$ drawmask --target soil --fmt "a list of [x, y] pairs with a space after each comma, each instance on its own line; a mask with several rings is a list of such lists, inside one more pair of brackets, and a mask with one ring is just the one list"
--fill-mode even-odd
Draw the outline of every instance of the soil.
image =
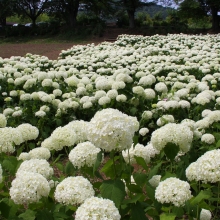
[[[75, 45], [79, 45], [79, 43], [77, 42], [68, 42], [58, 43], [60, 42], [52, 43], [45, 43], [44, 39], [40, 40], [38, 39], [35, 44], [33, 40], [31, 41], [26, 43], [20, 42], [4, 43], [0, 43], [0, 57], [5, 58], [9, 58], [12, 56], [24, 56], [28, 53], [45, 56], [52, 60], [57, 59], [62, 50], [66, 50], [74, 46]], [[99, 36], [92, 37], [92, 38], [88, 40], [82, 41], [81, 45], [83, 44], [85, 45], [93, 43], [96, 45], [100, 43], [105, 41], [114, 42], [119, 34], [133, 34], [128, 29], [112, 27], [108, 27], [105, 31], [103, 35], [104, 36], [99, 37]]]

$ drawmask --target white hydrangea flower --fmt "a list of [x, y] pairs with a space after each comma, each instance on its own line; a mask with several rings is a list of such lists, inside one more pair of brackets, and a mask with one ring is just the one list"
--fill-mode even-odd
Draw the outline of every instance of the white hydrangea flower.
[[154, 147], [151, 143], [149, 143], [145, 146], [147, 153], [148, 151], [148, 154], [150, 158], [154, 158], [156, 155], [160, 153], [160, 151], [159, 151], [155, 148]]
[[145, 136], [149, 131], [149, 129], [145, 127], [143, 129], [142, 127], [139, 131], [139, 133], [141, 136]]
[[55, 192], [54, 195], [56, 201], [60, 203], [62, 203], [66, 205], [76, 205], [81, 204], [87, 199], [93, 196], [94, 196], [95, 192], [91, 183], [85, 178], [81, 176], [77, 176], [75, 177], [68, 177], [66, 178], [56, 186]]
[[186, 171], [186, 175], [187, 179], [191, 181], [194, 180], [198, 181], [202, 181], [206, 183], [208, 182], [215, 183], [220, 181], [220, 163], [219, 159], [220, 155], [220, 149], [216, 149], [216, 150], [207, 151], [205, 154], [198, 158], [196, 162], [191, 163], [187, 168]]
[[18, 160], [23, 160], [23, 161], [31, 159], [29, 153], [25, 152], [23, 152], [19, 155]]
[[13, 114], [14, 110], [11, 108], [7, 108], [3, 110], [3, 113], [6, 117]]
[[46, 112], [41, 110], [40, 110], [36, 112], [35, 111], [35, 116], [38, 117], [42, 118], [46, 116]]
[[28, 155], [29, 154], [30, 159], [41, 159], [48, 160], [50, 158], [51, 154], [49, 149], [41, 147], [37, 147], [39, 148], [35, 148], [30, 151], [29, 151]]
[[22, 135], [22, 137], [24, 141], [33, 140], [37, 138], [39, 134], [39, 131], [37, 127], [33, 126], [32, 125], [27, 123], [24, 123], [20, 125], [15, 129], [18, 129], [19, 131]]
[[142, 118], [146, 120], [147, 120], [151, 119], [153, 115], [152, 111], [144, 111], [142, 115]]
[[79, 143], [76, 147], [73, 148], [69, 154], [69, 159], [72, 164], [76, 167], [80, 168], [86, 165], [86, 166], [91, 167], [95, 164], [97, 156], [97, 155], [101, 150], [94, 145], [90, 142], [86, 141], [88, 142]]
[[211, 220], [212, 216], [211, 212], [209, 210], [203, 209], [202, 209], [200, 213], [200, 220]]
[[144, 162], [149, 163], [150, 159], [149, 154], [148, 156], [148, 152], [145, 146], [141, 144], [136, 144], [135, 146], [131, 145], [133, 146], [129, 149], [127, 149], [123, 151], [122, 152], [123, 157], [126, 163], [131, 164], [136, 164], [136, 161], [135, 156], [137, 157], [141, 157], [146, 161]]
[[139, 123], [136, 118], [137, 117], [132, 117], [125, 114], [116, 109], [107, 108], [97, 112], [90, 122], [90, 126], [88, 126], [88, 140], [93, 143], [97, 147], [103, 149], [108, 152], [115, 150], [121, 151], [130, 148], [133, 142], [133, 138], [134, 134], [139, 128]]
[[98, 100], [98, 104], [102, 106], [103, 105], [109, 104], [111, 101], [111, 100], [108, 96], [104, 96], [102, 97]]
[[106, 199], [96, 197], [93, 197], [86, 199], [84, 203], [76, 210], [75, 220], [86, 220], [84, 219], [91, 220], [97, 219], [114, 220], [120, 220], [121, 218], [120, 214], [113, 201]]
[[156, 123], [157, 125], [161, 127], [162, 126], [168, 123], [173, 123], [175, 119], [174, 119], [173, 115], [164, 115], [158, 119]]
[[154, 147], [158, 150], [160, 151], [161, 150], [165, 147], [167, 143], [173, 143], [179, 146], [180, 150], [180, 151], [185, 152], [185, 153], [189, 151], [193, 138], [193, 133], [187, 125], [181, 124], [169, 123], [161, 127], [153, 132], [151, 138], [151, 142]]
[[157, 201], [163, 204], [164, 203], [172, 203], [174, 206], [179, 207], [184, 206], [186, 201], [190, 200], [192, 197], [190, 189], [190, 186], [188, 182], [180, 180], [180, 179], [173, 177], [172, 177], [165, 179], [166, 180], [160, 182], [155, 191], [155, 197]]
[[1, 152], [8, 153], [12, 153], [16, 150], [15, 149], [14, 145], [19, 145], [24, 141], [21, 134], [18, 129], [10, 127], [3, 127], [5, 128], [0, 128], [0, 154]]
[[155, 189], [159, 184], [161, 179], [161, 175], [154, 175], [149, 181], [150, 185], [154, 187]]
[[167, 93], [168, 89], [165, 83], [164, 82], [160, 82], [155, 85], [155, 90], [158, 92], [163, 93]]
[[127, 100], [127, 99], [126, 95], [122, 94], [121, 94], [117, 96], [116, 99], [117, 102], [126, 102]]
[[50, 187], [48, 182], [47, 179], [40, 174], [38, 173], [25, 172], [21, 172], [15, 176], [17, 177], [12, 181], [10, 191], [10, 196], [13, 201], [17, 204], [27, 204], [39, 202], [39, 201], [42, 197], [46, 197], [48, 196], [50, 191]]
[[7, 123], [7, 119], [5, 115], [0, 113], [0, 127], [2, 128], [6, 127]]
[[52, 133], [50, 137], [52, 138], [52, 142], [59, 146], [59, 148], [57, 148], [56, 146], [57, 151], [59, 149], [59, 150], [63, 148], [64, 146], [68, 146], [69, 147], [75, 144], [76, 140], [77, 140], [75, 131], [74, 130], [70, 130], [68, 127], [64, 126], [65, 127], [57, 127]]
[[156, 94], [154, 90], [150, 88], [144, 90], [145, 96], [146, 99], [149, 100], [154, 99], [156, 96]]
[[50, 165], [46, 160], [42, 159], [29, 159], [31, 160], [27, 160], [23, 161], [17, 171], [17, 174], [20, 174], [18, 173], [26, 171], [24, 172], [38, 173], [45, 177], [47, 179], [48, 179], [52, 176], [54, 172], [52, 167], [50, 167]]
[[118, 95], [118, 91], [116, 89], [112, 89], [108, 91], [106, 95], [111, 99], [115, 99]]
[[206, 133], [202, 135], [201, 140], [203, 142], [209, 144], [213, 144], [215, 141], [215, 139], [214, 135], [207, 133]]

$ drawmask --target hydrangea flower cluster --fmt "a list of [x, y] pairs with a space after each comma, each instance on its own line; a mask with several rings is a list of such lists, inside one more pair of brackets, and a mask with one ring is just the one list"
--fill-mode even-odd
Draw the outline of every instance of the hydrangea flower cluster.
[[29, 159], [31, 160], [27, 160], [23, 161], [17, 171], [17, 173], [24, 172], [38, 173], [45, 177], [47, 179], [49, 179], [53, 174], [54, 173], [53, 168], [51, 168], [49, 163], [45, 160], [41, 159]]
[[29, 140], [33, 140], [37, 138], [39, 134], [39, 131], [37, 127], [30, 125], [32, 124], [25, 123], [20, 125], [17, 128], [21, 134], [24, 142]]
[[210, 211], [206, 209], [202, 209], [200, 213], [200, 220], [211, 220], [212, 216], [211, 212]]
[[49, 149], [41, 147], [37, 147], [39, 148], [35, 148], [31, 150], [27, 153], [28, 152], [23, 152], [19, 155], [18, 160], [22, 160], [37, 159], [41, 159], [48, 160], [50, 158], [51, 154], [49, 150]]
[[187, 125], [181, 124], [169, 123], [156, 130], [152, 133], [151, 139], [151, 143], [156, 149], [160, 151], [161, 150], [165, 147], [167, 143], [173, 143], [179, 146], [181, 152], [188, 152], [190, 148], [193, 138], [193, 133]]
[[171, 203], [175, 206], [179, 207], [184, 206], [186, 201], [188, 201], [192, 197], [190, 189], [190, 186], [188, 182], [180, 180], [180, 179], [173, 177], [172, 177], [165, 179], [166, 180], [160, 182], [155, 191], [155, 197], [157, 200], [159, 202], [163, 204], [164, 203]]
[[85, 178], [81, 176], [77, 176], [75, 177], [68, 177], [66, 178], [56, 186], [55, 192], [54, 195], [56, 201], [60, 203], [62, 203], [66, 205], [73, 205], [82, 204], [86, 199], [91, 197], [94, 196], [95, 192], [91, 183]]
[[46, 197], [48, 196], [50, 191], [50, 187], [48, 182], [47, 179], [40, 174], [31, 172], [22, 171], [16, 174], [16, 178], [12, 181], [10, 191], [10, 196], [13, 201], [17, 204], [23, 204], [27, 205], [27, 204], [39, 202], [39, 201], [42, 197]]
[[197, 159], [198, 160], [194, 162], [189, 165], [186, 170], [186, 176], [189, 181], [195, 180], [198, 181], [202, 181], [206, 183], [208, 182], [215, 183], [220, 181], [220, 163], [219, 159], [220, 155], [220, 149], [216, 149], [214, 150], [208, 151], [203, 155]]
[[94, 146], [91, 142], [87, 141], [87, 142], [80, 143], [75, 147], [73, 148], [69, 154], [69, 159], [72, 164], [76, 167], [80, 168], [86, 165], [86, 166], [91, 167], [95, 164], [97, 156], [97, 155], [101, 150], [101, 149]]
[[0, 128], [2, 128], [6, 127], [7, 123], [7, 120], [5, 115], [4, 114], [0, 114]]
[[10, 127], [3, 127], [5, 128], [0, 128], [0, 154], [1, 152], [8, 153], [12, 153], [16, 150], [15, 149], [14, 145], [20, 145], [23, 141], [22, 135], [21, 134], [18, 129]]
[[144, 145], [140, 144], [136, 144], [135, 146], [131, 145], [133, 146], [129, 149], [122, 151], [123, 159], [124, 157], [125, 162], [129, 164], [129, 163], [132, 164], [136, 164], [136, 161], [135, 156], [137, 157], [141, 157], [146, 161], [144, 162], [149, 163], [150, 159], [147, 148]]
[[91, 220], [97, 219], [114, 220], [119, 220], [122, 218], [121, 217], [118, 210], [112, 200], [95, 197], [91, 197], [91, 198], [86, 199], [84, 203], [80, 206], [79, 207], [76, 211], [75, 219], [78, 220], [86, 220], [84, 219]]
[[161, 179], [161, 175], [154, 175], [149, 181], [150, 185], [154, 187], [155, 189], [159, 184]]
[[132, 117], [125, 114], [116, 109], [108, 108], [97, 112], [90, 122], [90, 126], [88, 128], [88, 140], [94, 144], [95, 146], [100, 148], [108, 152], [114, 150], [121, 151], [127, 149], [132, 145], [134, 133], [139, 130], [139, 123], [135, 117]]

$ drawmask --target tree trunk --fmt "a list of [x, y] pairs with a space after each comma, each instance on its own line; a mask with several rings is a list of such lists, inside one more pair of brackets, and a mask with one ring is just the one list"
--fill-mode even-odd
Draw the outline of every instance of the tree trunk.
[[71, 28], [73, 29], [75, 28], [77, 23], [77, 19], [76, 19], [77, 17], [79, 5], [79, 0], [73, 0], [69, 2], [67, 10], [68, 12], [68, 22]]
[[219, 23], [218, 8], [214, 7], [211, 7], [212, 19], [212, 30], [215, 31], [219, 31], [220, 29]]
[[1, 17], [0, 19], [0, 23], [2, 26], [6, 26], [6, 17]]
[[132, 28], [130, 29], [135, 28], [135, 11], [131, 10], [127, 10], [129, 21], [129, 28]]

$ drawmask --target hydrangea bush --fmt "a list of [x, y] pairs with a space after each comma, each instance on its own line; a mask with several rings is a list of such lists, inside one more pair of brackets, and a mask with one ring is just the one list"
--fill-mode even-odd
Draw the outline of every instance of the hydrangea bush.
[[29, 54], [23, 57], [15, 56], [0, 59], [0, 219], [40, 219], [107, 219], [111, 220], [126, 219], [144, 220], [195, 219], [218, 219], [220, 215], [219, 209], [220, 199], [219, 151], [220, 143], [220, 52], [219, 35], [202, 35], [168, 34], [167, 36], [153, 35], [155, 36], [120, 35], [114, 43], [104, 42], [98, 45], [90, 44], [76, 46], [61, 52], [57, 60], [50, 60], [44, 56]]

